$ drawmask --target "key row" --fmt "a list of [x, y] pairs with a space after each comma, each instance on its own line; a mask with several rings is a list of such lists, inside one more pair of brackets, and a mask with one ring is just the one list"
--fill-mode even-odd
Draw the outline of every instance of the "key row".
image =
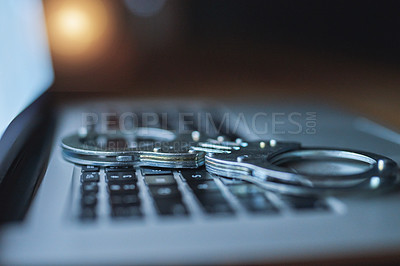
[[[141, 200], [139, 194], [138, 178], [133, 167], [107, 167], [105, 171], [105, 178], [112, 217], [133, 217], [138, 218], [143, 216], [141, 209]], [[189, 212], [180, 188], [171, 170], [167, 169], [141, 168], [141, 175], [154, 204], [155, 209], [160, 216], [188, 216]], [[231, 216], [235, 214], [235, 209], [220, 188], [221, 183], [217, 184], [214, 177], [203, 169], [183, 169], [179, 171], [181, 180], [186, 184], [201, 208], [206, 214]], [[239, 203], [248, 213], [259, 214], [279, 213], [279, 209], [267, 197], [264, 190], [254, 185], [240, 180], [224, 178], [219, 178], [224, 186], [228, 188], [229, 193], [236, 198]], [[100, 179], [100, 168], [93, 166], [82, 167], [81, 180], [81, 218], [96, 218], [97, 194], [99, 190], [98, 183]], [[301, 198], [280, 196], [281, 200], [290, 208], [300, 210], [329, 210], [326, 202], [313, 198]]]
[[141, 200], [139, 195], [139, 191], [138, 180], [135, 173], [133, 168], [126, 167], [124, 168], [107, 168], [105, 176], [106, 178], [108, 196], [111, 209], [111, 216], [114, 218], [134, 218], [136, 219], [144, 217], [141, 208]]
[[[192, 190], [197, 199], [208, 213], [218, 213], [233, 214], [234, 212], [232, 208], [223, 195], [220, 189], [210, 174], [205, 171], [197, 170], [182, 170], [181, 174], [184, 180]], [[264, 193], [259, 192], [256, 196], [252, 194], [245, 194], [241, 195], [247, 197], [241, 197], [237, 192], [238, 187], [232, 186], [233, 187], [228, 187], [234, 196], [239, 196], [239, 201], [242, 203], [246, 210], [252, 213], [269, 213], [278, 212], [278, 209], [274, 207], [272, 203], [265, 197]], [[254, 186], [250, 184], [245, 184], [245, 187]]]
[[[276, 213], [280, 210], [265, 196], [265, 190], [253, 184], [240, 180], [219, 177], [222, 182], [246, 210], [251, 213]], [[209, 201], [214, 202], [223, 201], [221, 193], [211, 174], [204, 170], [194, 169], [196, 170], [181, 170], [182, 180], [187, 183], [202, 204], [206, 206]], [[327, 211], [331, 209], [325, 201], [315, 197], [297, 197], [281, 195], [276, 196], [290, 209], [299, 210], [310, 210]]]
[[95, 218], [96, 218], [97, 195], [99, 190], [99, 188], [97, 182], [85, 182], [81, 184], [81, 191], [80, 200], [81, 204], [80, 213], [80, 218], [83, 220], [91, 220]]
[[188, 216], [189, 213], [186, 205], [183, 201], [182, 194], [178, 187], [178, 185], [172, 173], [172, 171], [168, 170], [158, 169], [142, 168], [141, 170], [145, 183], [152, 198], [158, 214], [162, 216], [182, 216], [180, 217]]

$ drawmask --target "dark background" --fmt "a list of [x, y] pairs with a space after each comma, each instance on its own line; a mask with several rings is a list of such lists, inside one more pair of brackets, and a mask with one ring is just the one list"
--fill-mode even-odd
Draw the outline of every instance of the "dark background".
[[[400, 128], [400, 122], [397, 115], [400, 111], [398, 102], [400, 79], [400, 5], [398, 1], [214, 1], [190, 1], [168, 0], [158, 13], [147, 18], [131, 12], [124, 1], [106, 1], [92, 0], [105, 4], [113, 22], [107, 46], [97, 55], [87, 60], [65, 57], [56, 52], [53, 44], [56, 37], [51, 28], [52, 21], [48, 19], [49, 37], [53, 52], [53, 59], [56, 75], [56, 90], [63, 91], [107, 95], [129, 95], [133, 97], [173, 97], [182, 96], [227, 99], [248, 99], [285, 101], [289, 99], [304, 99], [310, 101], [324, 101], [345, 106], [359, 112], [364, 113], [394, 127]], [[47, 18], [55, 10], [48, 7], [56, 0], [44, 0]]]
[[267, 45], [271, 44], [286, 45], [322, 52], [340, 53], [353, 58], [366, 58], [370, 60], [378, 60], [396, 64], [399, 64], [399, 55], [400, 35], [397, 29], [400, 27], [399, 1], [298, 1], [294, 0], [288, 1], [216, 1], [208, 0], [206, 1], [189, 1], [187, 8], [188, 19], [189, 23], [188, 36], [192, 42], [202, 42], [211, 38], [215, 40], [226, 39], [234, 42], [244, 40], [254, 43]]

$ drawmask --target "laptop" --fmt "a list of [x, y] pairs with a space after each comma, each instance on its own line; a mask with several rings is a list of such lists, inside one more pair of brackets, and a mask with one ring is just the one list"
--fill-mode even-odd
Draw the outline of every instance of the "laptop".
[[[63, 154], [61, 143], [65, 137], [89, 128], [107, 132], [127, 127], [144, 127], [161, 128], [180, 133], [187, 126], [203, 134], [247, 141], [275, 140], [300, 142], [304, 146], [362, 150], [387, 156], [400, 164], [400, 135], [372, 120], [326, 105], [303, 102], [283, 103], [268, 101], [257, 103], [216, 102], [194, 99], [91, 99], [67, 101], [56, 100], [56, 95], [46, 92], [54, 80], [50, 55], [47, 44], [41, 1], [18, 1], [2, 1], [0, 5], [1, 44], [2, 59], [11, 54], [15, 60], [8, 60], [9, 64], [0, 63], [1, 112], [0, 119], [0, 206], [1, 210], [0, 243], [0, 264], [11, 265], [140, 264], [229, 264], [327, 262], [367, 262], [398, 261], [400, 248], [400, 217], [398, 213], [400, 195], [396, 189], [382, 193], [320, 197], [294, 197], [266, 190], [247, 182], [211, 174], [202, 167], [191, 169], [175, 169], [159, 167], [104, 167], [93, 164], [76, 164]], [[215, 131], [205, 129], [204, 121], [213, 121], [214, 125], [225, 121], [224, 126], [218, 126]], [[116, 139], [110, 144], [119, 145], [121, 140]]]

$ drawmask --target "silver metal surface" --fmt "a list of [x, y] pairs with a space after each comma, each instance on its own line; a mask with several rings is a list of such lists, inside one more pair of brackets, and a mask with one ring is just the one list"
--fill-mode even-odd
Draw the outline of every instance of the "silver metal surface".
[[[204, 164], [204, 152], [191, 149], [193, 141], [192, 134], [176, 134], [167, 130], [156, 128], [142, 128], [142, 127], [126, 133], [116, 132], [109, 134], [101, 134], [94, 132], [90, 132], [84, 135], [78, 134], [69, 135], [62, 140], [63, 155], [65, 159], [71, 162], [82, 165], [113, 166], [122, 166], [126, 165], [143, 166], [154, 166], [170, 168], [196, 168]], [[117, 144], [112, 147], [107, 147], [107, 141], [109, 140], [122, 139], [125, 143], [120, 148]]]
[[[232, 264], [304, 262], [323, 261], [330, 258], [367, 258], [372, 255], [381, 257], [400, 250], [400, 218], [398, 211], [400, 193], [369, 194], [361, 197], [336, 196], [327, 198], [335, 210], [331, 212], [300, 211], [289, 208], [277, 215], [253, 216], [244, 213], [230, 218], [211, 218], [201, 215], [193, 195], [188, 193], [188, 186], [181, 181], [178, 173], [174, 173], [186, 203], [194, 213], [190, 219], [161, 220], [155, 218], [148, 193], [143, 190], [145, 211], [149, 216], [142, 222], [114, 221], [107, 217], [103, 217], [92, 224], [80, 223], [71, 216], [75, 193], [79, 192], [79, 173], [74, 165], [64, 160], [60, 143], [62, 138], [77, 131], [81, 127], [82, 113], [111, 108], [118, 110], [131, 110], [132, 106], [154, 106], [170, 110], [184, 103], [194, 108], [202, 104], [194, 101], [169, 101], [160, 98], [160, 101], [129, 100], [88, 102], [65, 106], [60, 106], [55, 140], [46, 172], [24, 222], [2, 227], [0, 233], [0, 264], [5, 265], [144, 265]], [[338, 149], [365, 150], [392, 158], [400, 164], [400, 145], [389, 138], [376, 136], [358, 128], [356, 122], [360, 117], [323, 106], [304, 104], [264, 103], [258, 105], [253, 103], [245, 105], [232, 104], [228, 112], [233, 116], [245, 115], [237, 130], [243, 140], [260, 141], [268, 139], [279, 141], [298, 141], [308, 147], [327, 146]], [[288, 114], [294, 111], [303, 114], [309, 111], [318, 113], [317, 130], [314, 134], [285, 134], [268, 131], [262, 133], [246, 129], [245, 121], [251, 121], [253, 115], [258, 112], [270, 114], [274, 112]], [[255, 127], [260, 128], [266, 124], [271, 125], [271, 115], [258, 118]], [[106, 187], [101, 187], [99, 199], [103, 207], [107, 199]], [[370, 130], [380, 132], [382, 128], [371, 125]], [[274, 200], [278, 203], [280, 199], [272, 192]]]
[[[355, 193], [393, 187], [398, 183], [398, 166], [394, 161], [384, 156], [371, 153], [357, 151], [322, 148], [305, 148], [296, 143], [280, 142], [262, 141], [238, 145], [227, 153], [206, 153], [205, 162], [207, 171], [222, 176], [240, 179], [254, 183], [268, 190], [284, 194], [299, 195], [305, 196], [314, 195], [324, 196], [332, 194], [345, 193]], [[289, 162], [303, 162], [298, 169], [281, 166], [284, 162], [286, 164]], [[304, 172], [304, 161], [308, 164]], [[324, 164], [320, 165], [322, 160]]]
[[[189, 134], [178, 134], [162, 129], [141, 127], [127, 134], [119, 132], [110, 134], [87, 133], [83, 136], [79, 134], [74, 134], [63, 139], [62, 144], [64, 158], [74, 163], [85, 165], [112, 166], [123, 166], [127, 165], [175, 168], [196, 168], [205, 164], [208, 172], [225, 177], [241, 179], [275, 192], [294, 195], [324, 195], [349, 192], [353, 193], [390, 187], [395, 185], [398, 181], [398, 168], [396, 163], [387, 157], [371, 153], [357, 151], [323, 148], [307, 148], [301, 147], [300, 143], [277, 141], [273, 139], [267, 141], [247, 142], [240, 139], [229, 141], [223, 136], [203, 141], [198, 131], [194, 131]], [[108, 139], [126, 139], [127, 146], [110, 148], [105, 144]], [[103, 141], [99, 145], [99, 138]]]

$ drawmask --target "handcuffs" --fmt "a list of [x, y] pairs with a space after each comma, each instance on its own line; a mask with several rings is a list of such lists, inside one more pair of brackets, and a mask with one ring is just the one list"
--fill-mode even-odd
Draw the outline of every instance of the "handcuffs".
[[128, 165], [173, 168], [197, 168], [205, 165], [206, 171], [219, 176], [243, 180], [257, 185], [267, 190], [279, 193], [299, 196], [318, 195], [328, 195], [342, 193], [369, 191], [393, 187], [398, 183], [399, 171], [397, 164], [387, 157], [372, 153], [360, 151], [323, 148], [302, 147], [300, 143], [294, 142], [284, 142], [273, 140], [253, 142], [247, 142], [241, 139], [230, 141], [221, 136], [216, 139], [208, 139], [204, 137], [197, 131], [193, 131], [189, 134], [176, 134], [171, 131], [157, 128], [146, 128], [142, 127], [128, 133], [103, 134], [92, 132], [85, 132], [68, 136], [62, 140], [63, 155], [65, 159], [73, 163], [84, 165], [109, 166], [124, 166]]

